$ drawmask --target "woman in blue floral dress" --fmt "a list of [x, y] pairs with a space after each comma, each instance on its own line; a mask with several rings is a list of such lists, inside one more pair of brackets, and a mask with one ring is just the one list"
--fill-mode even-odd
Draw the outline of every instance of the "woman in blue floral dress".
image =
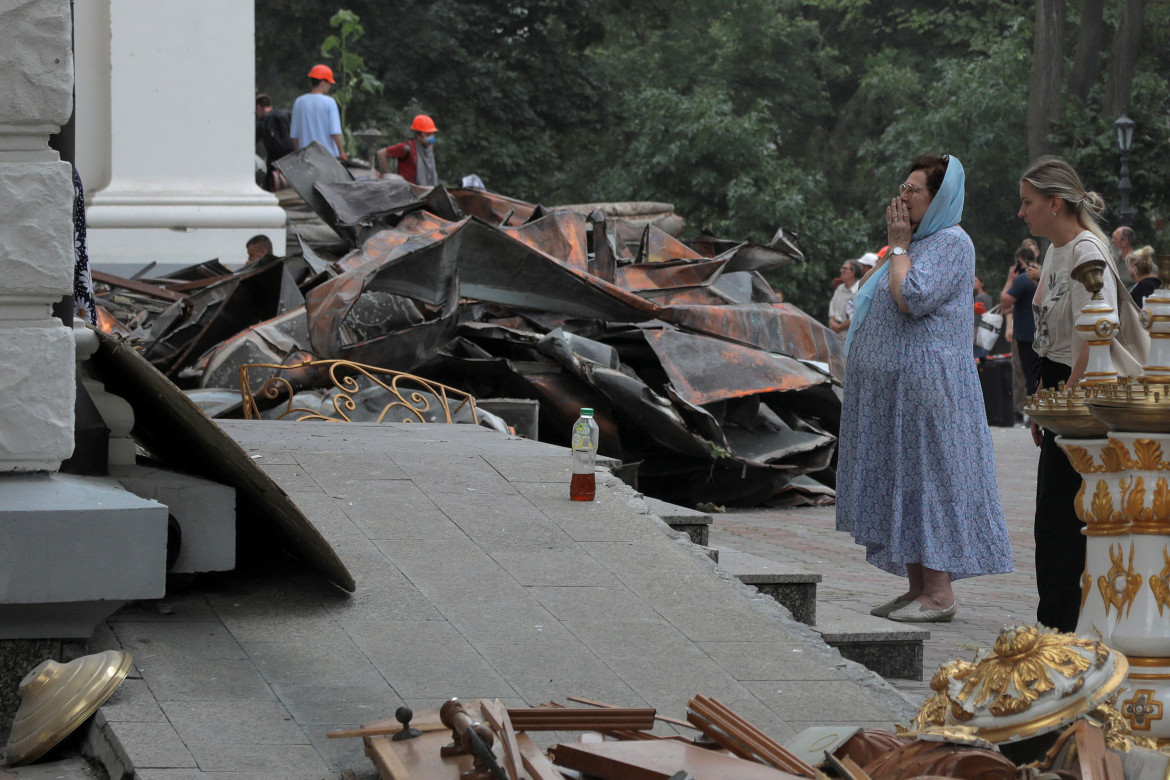
[[841, 424], [837, 489], [837, 529], [850, 532], [866, 549], [869, 563], [909, 580], [905, 593], [872, 610], [872, 614], [908, 622], [949, 621], [957, 610], [951, 580], [1012, 571], [1011, 546], [998, 494], [993, 452], [977, 370], [971, 356], [971, 318], [975, 255], [971, 239], [959, 225], [963, 208], [964, 174], [960, 161], [953, 156], [923, 155], [913, 162], [911, 173], [887, 209], [889, 249], [884, 263], [870, 272], [855, 300], [856, 309], [846, 346], [847, 368]]

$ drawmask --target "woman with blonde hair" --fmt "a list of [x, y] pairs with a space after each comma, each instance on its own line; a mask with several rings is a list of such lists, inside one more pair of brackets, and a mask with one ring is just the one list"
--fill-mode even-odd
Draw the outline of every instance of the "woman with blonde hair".
[[1138, 307], [1142, 307], [1146, 298], [1155, 290], [1160, 288], [1161, 280], [1155, 275], [1153, 262], [1154, 252], [1153, 247], [1147, 245], [1133, 251], [1127, 260], [1128, 273], [1135, 283], [1130, 289], [1129, 293]]
[[[1118, 294], [1123, 288], [1109, 248], [1110, 242], [1096, 222], [1106, 204], [1097, 192], [1086, 191], [1074, 168], [1060, 158], [1044, 157], [1034, 162], [1020, 178], [1021, 217], [1035, 236], [1049, 239], [1033, 304], [1036, 330], [1032, 347], [1041, 358], [1040, 387], [1055, 388], [1061, 381], [1074, 386], [1083, 376], [1088, 360], [1088, 344], [1075, 329], [1075, 320], [1091, 296], [1083, 286], [1072, 279], [1073, 269], [1090, 260], [1104, 260], [1107, 268], [1101, 295], [1116, 308], [1122, 325], [1111, 346], [1111, 357], [1120, 376], [1138, 375], [1149, 348], [1148, 334], [1140, 328], [1138, 311], [1129, 295]], [[1039, 595], [1037, 621], [1064, 632], [1076, 631], [1081, 600], [1081, 581], [1085, 560], [1085, 539], [1073, 505], [1082, 480], [1055, 442], [1055, 434], [1032, 423], [1032, 437], [1041, 450], [1038, 467], [1035, 523], [1037, 588]]]

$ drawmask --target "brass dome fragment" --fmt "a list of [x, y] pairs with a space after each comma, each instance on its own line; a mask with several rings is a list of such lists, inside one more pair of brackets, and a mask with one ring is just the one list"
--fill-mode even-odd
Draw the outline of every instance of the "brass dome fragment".
[[33, 762], [70, 734], [99, 708], [113, 693], [125, 678], [132, 665], [132, 655], [123, 651], [108, 650], [103, 652], [85, 656], [64, 664], [51, 660], [44, 661], [26, 675], [18, 686], [22, 702], [15, 716], [6, 750], [7, 766], [14, 767]]

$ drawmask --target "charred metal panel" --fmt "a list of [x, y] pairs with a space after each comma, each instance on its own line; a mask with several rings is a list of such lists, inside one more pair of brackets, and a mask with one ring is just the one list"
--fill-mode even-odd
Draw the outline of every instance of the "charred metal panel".
[[689, 402], [700, 405], [731, 398], [761, 393], [800, 390], [829, 381], [828, 377], [789, 357], [703, 335], [686, 333], [671, 329], [646, 329], [644, 335], [666, 372], [675, 391]]

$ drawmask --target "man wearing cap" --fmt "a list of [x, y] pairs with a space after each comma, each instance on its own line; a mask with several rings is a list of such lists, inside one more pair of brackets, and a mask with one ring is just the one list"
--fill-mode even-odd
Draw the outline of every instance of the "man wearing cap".
[[437, 186], [439, 182], [436, 169], [433, 147], [437, 128], [430, 116], [423, 114], [415, 116], [410, 126], [414, 136], [406, 142], [386, 147], [378, 151], [376, 155], [379, 168], [383, 173], [388, 173], [389, 158], [397, 159], [397, 174], [409, 182], [425, 186]]
[[327, 94], [334, 83], [332, 70], [327, 65], [317, 64], [310, 70], [308, 76], [312, 84], [311, 91], [297, 98], [292, 109], [291, 140], [298, 150], [316, 141], [337, 157], [345, 158], [339, 110], [336, 101]]

